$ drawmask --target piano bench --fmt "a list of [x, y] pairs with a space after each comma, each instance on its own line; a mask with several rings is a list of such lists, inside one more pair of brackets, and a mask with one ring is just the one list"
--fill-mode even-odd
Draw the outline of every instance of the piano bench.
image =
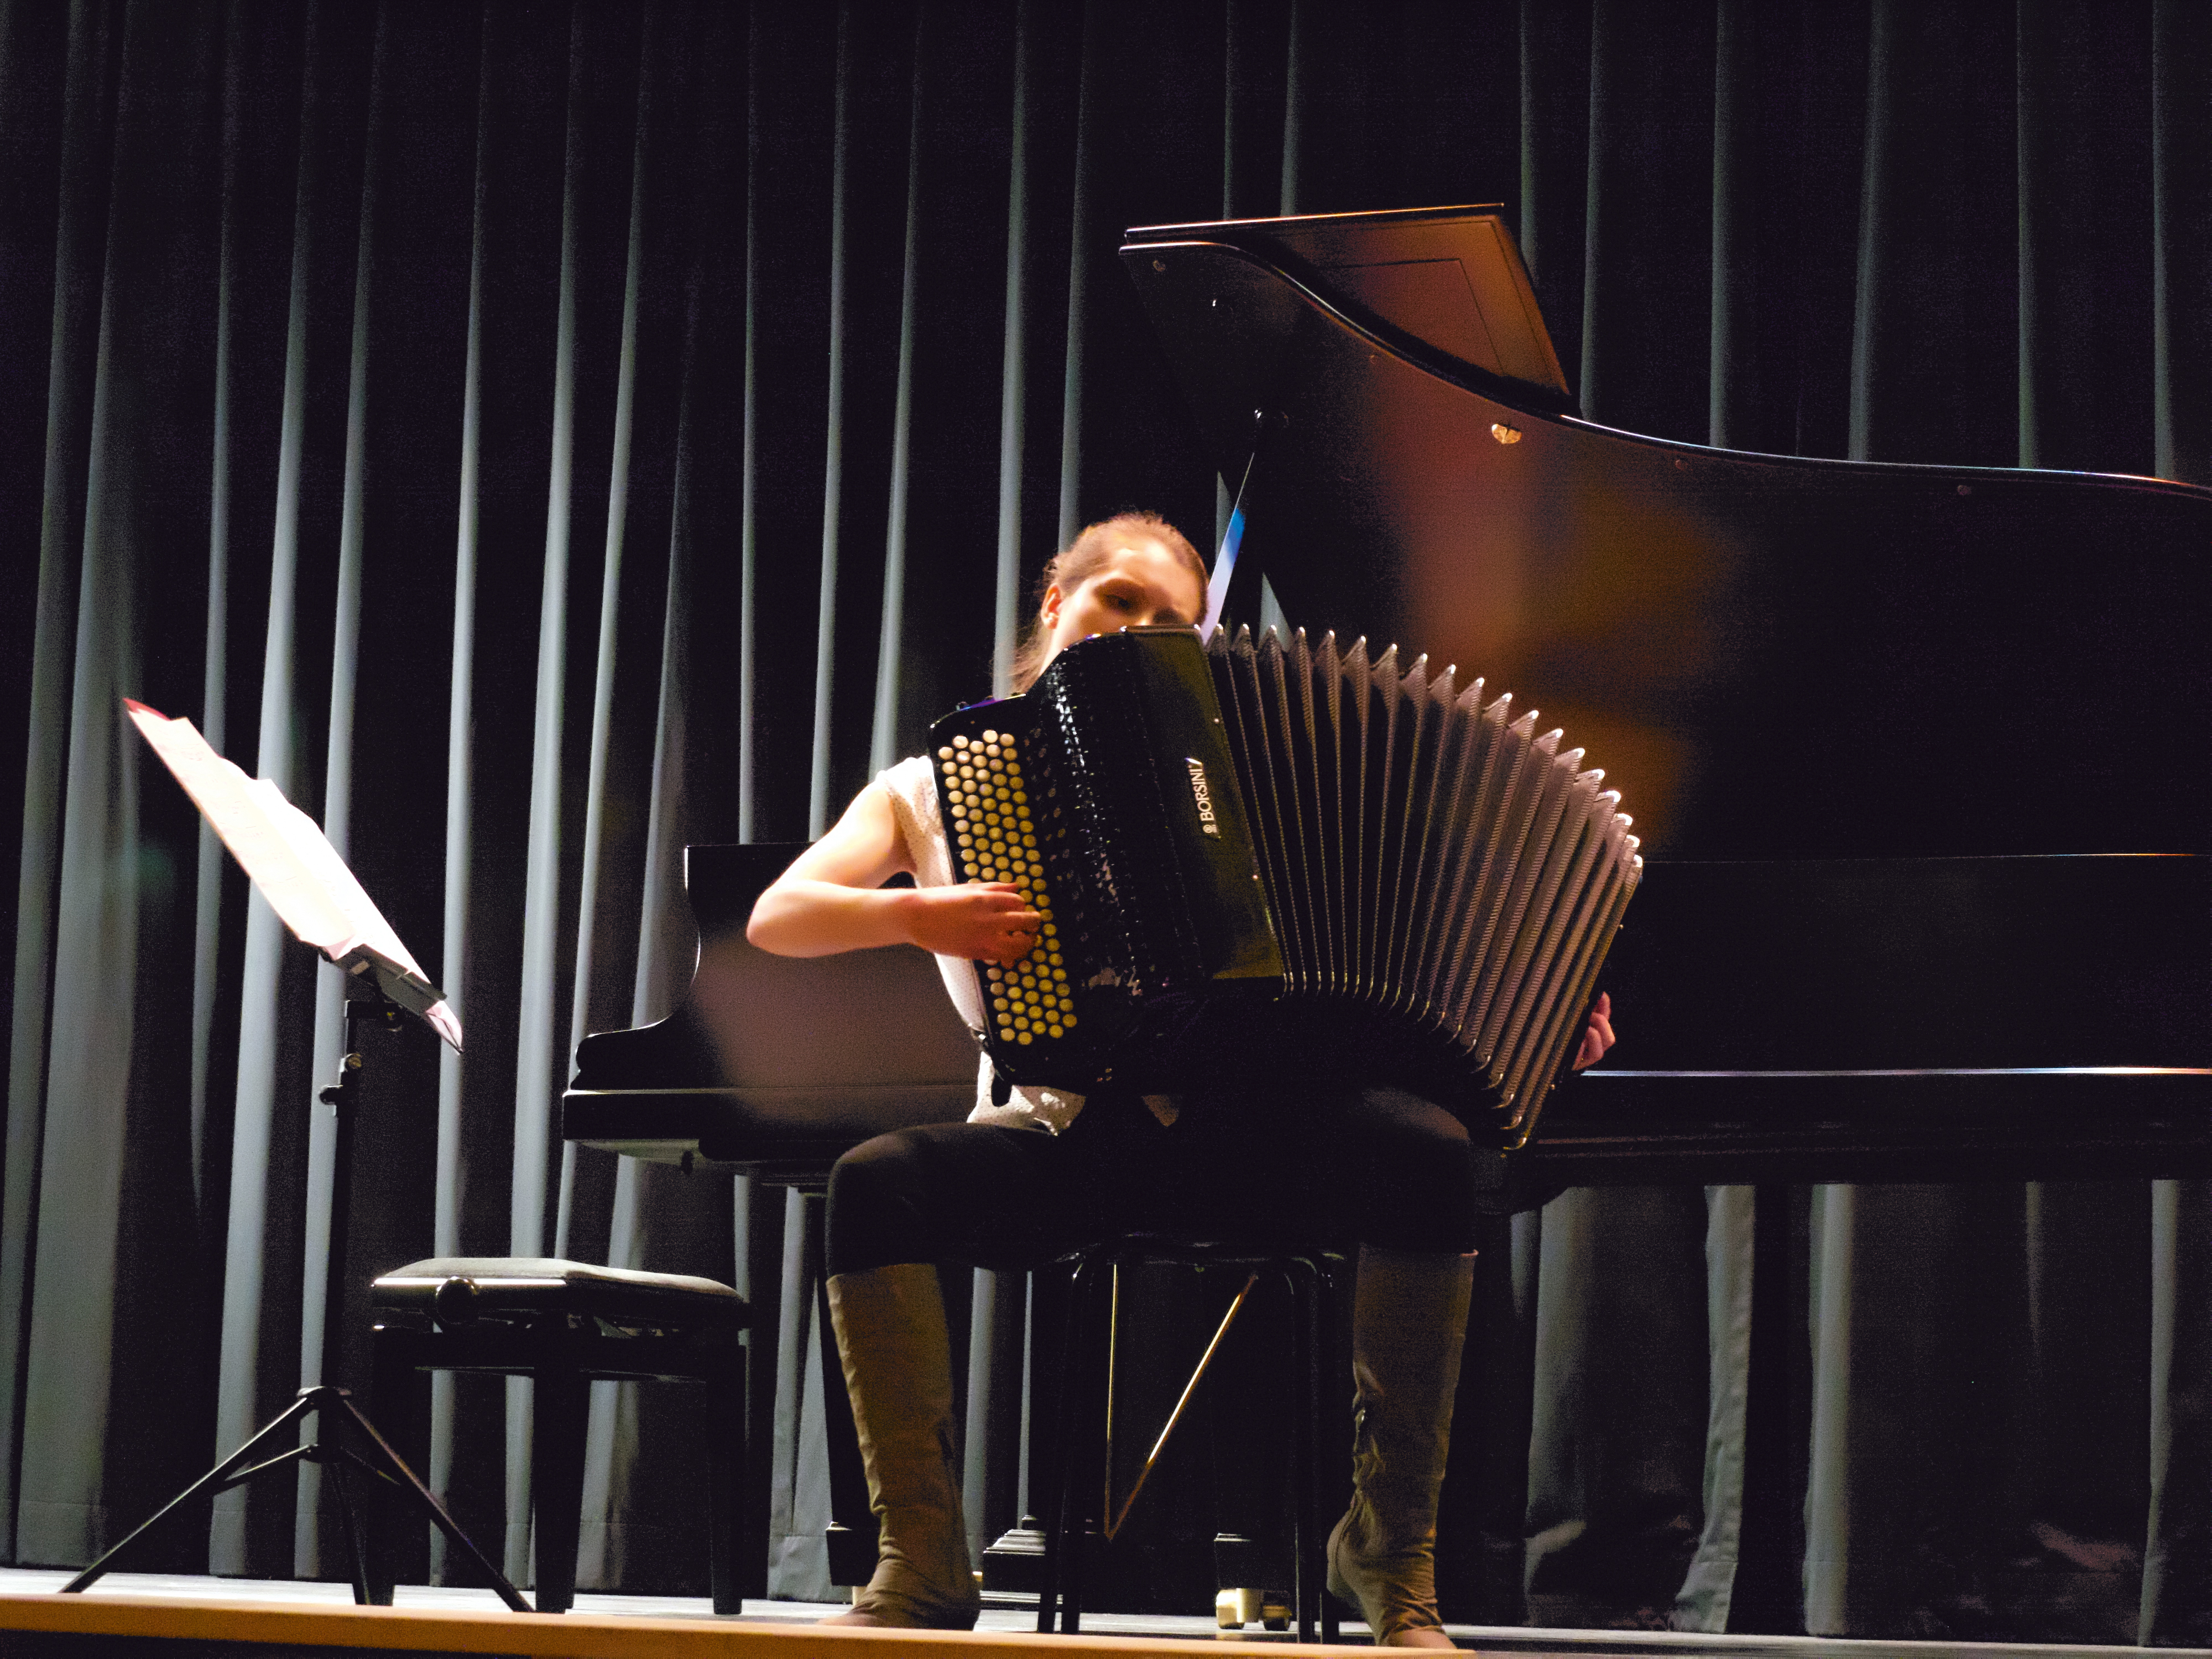
[[[414, 1262], [374, 1279], [371, 1418], [410, 1456], [426, 1444], [425, 1389], [413, 1373], [439, 1370], [528, 1376], [533, 1380], [532, 1476], [536, 1607], [540, 1613], [567, 1612], [574, 1598], [590, 1382], [596, 1380], [671, 1381], [707, 1384], [710, 1503], [710, 1577], [714, 1612], [734, 1614], [742, 1611], [738, 1527], [744, 1352], [738, 1338], [751, 1320], [748, 1302], [730, 1286], [703, 1278], [646, 1273], [548, 1258], [447, 1257]], [[371, 1516], [372, 1598], [389, 1605], [394, 1571], [391, 1533], [399, 1512], [389, 1501]]]
[[[1293, 1431], [1292, 1557], [1296, 1577], [1293, 1613], [1300, 1643], [1339, 1641], [1337, 1607], [1325, 1589], [1320, 1456], [1329, 1415], [1323, 1375], [1331, 1329], [1331, 1253], [1323, 1249], [1243, 1245], [1136, 1233], [1075, 1253], [1063, 1338], [1057, 1462], [1061, 1481], [1056, 1522], [1048, 1528], [1036, 1630], [1048, 1634], [1057, 1616], [1063, 1633], [1079, 1632], [1085, 1559], [1119, 1527], [1121, 1516], [1104, 1516], [1093, 1510], [1111, 1481], [1110, 1358], [1117, 1267], [1152, 1264], [1246, 1269], [1255, 1280], [1280, 1276], [1287, 1284], [1295, 1304], [1291, 1368], [1298, 1386]], [[1230, 1327], [1226, 1318], [1183, 1394], [1186, 1404]], [[1134, 1492], [1115, 1498], [1126, 1516]], [[1156, 1456], [1168, 1437], [1164, 1429], [1153, 1449]]]

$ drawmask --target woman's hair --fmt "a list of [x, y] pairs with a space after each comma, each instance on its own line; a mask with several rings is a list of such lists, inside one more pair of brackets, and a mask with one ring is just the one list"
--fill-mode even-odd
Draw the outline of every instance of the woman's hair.
[[1132, 509], [1087, 526], [1043, 568], [1037, 584], [1037, 607], [1023, 632], [1011, 665], [1010, 684], [1015, 692], [1027, 691], [1044, 666], [1048, 631], [1043, 623], [1042, 607], [1044, 594], [1056, 584], [1065, 595], [1094, 574], [1129, 537], [1142, 536], [1161, 543], [1194, 574], [1203, 593], [1208, 579], [1204, 560], [1183, 534], [1155, 512]]

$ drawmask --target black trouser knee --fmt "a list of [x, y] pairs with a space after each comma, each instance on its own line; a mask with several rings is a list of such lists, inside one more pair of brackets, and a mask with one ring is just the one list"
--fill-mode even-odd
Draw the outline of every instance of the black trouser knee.
[[1430, 1253], [1463, 1253], [1474, 1250], [1478, 1222], [1471, 1144], [1467, 1127], [1443, 1107], [1400, 1090], [1373, 1088], [1364, 1091], [1345, 1124], [1348, 1156], [1343, 1167], [1352, 1183], [1351, 1230], [1363, 1243], [1401, 1250]]
[[1026, 1267], [1083, 1239], [1067, 1235], [1072, 1217], [1086, 1206], [1069, 1201], [1066, 1139], [1036, 1130], [965, 1124], [921, 1126], [877, 1137], [844, 1155], [832, 1170], [828, 1196], [826, 1270], [833, 1276], [901, 1262], [955, 1262], [983, 1267]]
[[954, 1262], [991, 1267], [1027, 1267], [1123, 1231], [1161, 1231], [1321, 1243], [1360, 1243], [1408, 1251], [1441, 1253], [1472, 1250], [1478, 1221], [1468, 1131], [1440, 1106], [1397, 1090], [1371, 1089], [1336, 1096], [1194, 1103], [1173, 1128], [1158, 1124], [1135, 1098], [1097, 1098], [1066, 1133], [969, 1124], [927, 1125], [875, 1138], [840, 1158], [829, 1183], [828, 1270], [832, 1275], [904, 1262]]

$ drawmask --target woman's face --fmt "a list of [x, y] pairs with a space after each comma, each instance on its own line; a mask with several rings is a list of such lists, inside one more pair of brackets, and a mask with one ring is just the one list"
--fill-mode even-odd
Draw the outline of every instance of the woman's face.
[[1041, 611], [1047, 634], [1046, 662], [1068, 646], [1094, 634], [1109, 634], [1133, 625], [1194, 625], [1203, 615], [1205, 595], [1200, 578], [1161, 542], [1142, 534], [1133, 534], [1117, 544], [1103, 562], [1067, 592], [1056, 583], [1046, 590]]

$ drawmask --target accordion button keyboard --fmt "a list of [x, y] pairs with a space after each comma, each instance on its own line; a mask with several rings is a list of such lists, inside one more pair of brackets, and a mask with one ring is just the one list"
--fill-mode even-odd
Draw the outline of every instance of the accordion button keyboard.
[[1011, 883], [1041, 918], [1040, 937], [1029, 958], [1014, 969], [987, 968], [983, 981], [988, 1021], [1000, 1040], [1019, 1046], [1066, 1036], [1075, 1024], [1064, 961], [1054, 944], [1057, 931], [1024, 776], [1013, 734], [988, 729], [978, 735], [957, 735], [935, 750], [950, 834], [965, 878]]

